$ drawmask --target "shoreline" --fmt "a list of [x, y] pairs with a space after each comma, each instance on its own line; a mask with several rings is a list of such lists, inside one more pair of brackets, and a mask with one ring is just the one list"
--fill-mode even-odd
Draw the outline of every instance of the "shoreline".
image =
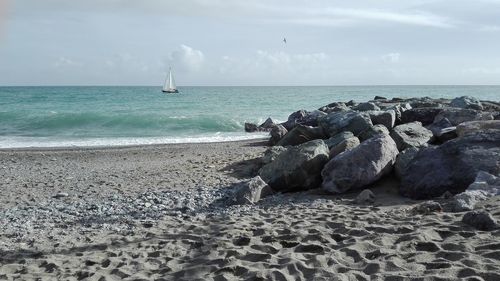
[[142, 144], [120, 145], [107, 145], [85, 146], [71, 146], [35, 147], [37, 146], [30, 147], [26, 147], [0, 148], [0, 152], [19, 151], [62, 151], [66, 150], [70, 151], [87, 150], [100, 150], [117, 149], [140, 148], [144, 147], [167, 148], [168, 146], [183, 145], [197, 145], [216, 144], [227, 143], [250, 142], [267, 142], [268, 137], [257, 137], [253, 138], [238, 140], [217, 141], [211, 142], [191, 142], [169, 143], [162, 143]]

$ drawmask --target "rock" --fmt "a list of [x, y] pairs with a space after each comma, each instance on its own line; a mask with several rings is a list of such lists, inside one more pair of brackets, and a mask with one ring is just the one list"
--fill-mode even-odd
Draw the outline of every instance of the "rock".
[[452, 126], [456, 126], [463, 122], [481, 120], [493, 120], [493, 117], [491, 113], [478, 111], [476, 110], [469, 109], [449, 108], [445, 108], [440, 113], [435, 116], [434, 122], [439, 122], [442, 118], [447, 118], [452, 125]]
[[401, 151], [407, 148], [412, 147], [420, 147], [425, 146], [432, 139], [433, 135], [431, 131], [423, 127], [419, 121], [399, 125], [393, 128], [393, 130], [389, 133], [396, 143], [399, 150]]
[[339, 143], [330, 149], [329, 157], [332, 158], [336, 156], [345, 151], [347, 151], [351, 150], [359, 145], [360, 143], [359, 139], [354, 136], [352, 137], [344, 140]]
[[258, 176], [257, 176], [249, 180], [242, 182], [237, 186], [235, 191], [233, 200], [235, 204], [253, 204], [257, 203], [260, 199], [272, 194], [274, 193], [271, 188]]
[[417, 205], [411, 209], [411, 213], [415, 214], [419, 214], [426, 215], [431, 214], [435, 212], [440, 212], [443, 210], [441, 205], [437, 202], [431, 201], [426, 201], [428, 202], [424, 202]]
[[274, 128], [277, 124], [274, 121], [274, 120], [269, 117], [268, 119], [267, 119], [260, 125], [257, 127], [262, 131], [269, 131]]
[[362, 142], [375, 136], [380, 134], [384, 134], [389, 135], [389, 131], [384, 125], [378, 124], [379, 125], [375, 125], [364, 131], [358, 135], [359, 140]]
[[387, 98], [380, 96], [376, 96], [375, 95], [374, 100], [387, 100]]
[[282, 123], [282, 124], [288, 131], [292, 129], [298, 124], [300, 124], [300, 121], [307, 115], [307, 111], [303, 110], [299, 110], [289, 115], [289, 116], [286, 122]]
[[455, 212], [468, 211], [473, 210], [476, 204], [480, 201], [485, 200], [491, 197], [500, 195], [500, 178], [483, 171], [479, 171], [476, 177], [474, 182], [463, 192], [458, 194], [453, 197], [450, 203], [450, 209]]
[[280, 140], [288, 133], [288, 131], [283, 125], [279, 124], [277, 125], [271, 129], [270, 134], [271, 136], [269, 142], [271, 145], [275, 145]]
[[363, 204], [374, 203], [375, 201], [375, 196], [371, 190], [369, 189], [365, 189], [356, 197], [355, 202], [358, 204]]
[[358, 103], [353, 100], [351, 100], [347, 102], [346, 105], [352, 107], [352, 106], [356, 106]]
[[370, 119], [366, 114], [360, 113], [353, 111], [348, 112], [331, 113], [319, 119], [319, 126], [322, 127], [325, 133], [330, 136], [333, 136], [343, 131], [350, 131], [356, 136], [365, 130], [371, 127], [372, 123]]
[[277, 143], [277, 145], [282, 146], [297, 145], [316, 139], [321, 139], [325, 137], [322, 127], [312, 127], [299, 124], [281, 138]]
[[447, 128], [441, 129], [433, 134], [435, 138], [436, 139], [440, 141], [441, 143], [453, 139], [457, 137], [456, 128], [457, 127], [449, 127]]
[[410, 147], [406, 149], [405, 149], [401, 152], [398, 155], [394, 166], [394, 170], [397, 177], [400, 178], [406, 169], [409, 164], [417, 154], [419, 150], [419, 148], [414, 147]]
[[352, 132], [348, 131], [343, 131], [345, 132], [341, 132], [333, 136], [328, 139], [324, 140], [330, 150], [335, 146], [347, 139], [354, 137], [354, 135]]
[[467, 213], [463, 216], [462, 221], [463, 223], [471, 226], [479, 230], [488, 231], [488, 230], [492, 230], [498, 227], [498, 225], [495, 219], [488, 213], [484, 211], [472, 211]]
[[368, 102], [364, 102], [359, 104], [352, 108], [355, 110], [360, 111], [377, 111], [381, 109], [376, 105], [374, 103]]
[[352, 110], [349, 107], [342, 103], [341, 105], [331, 106], [326, 106], [319, 109], [319, 110], [328, 114], [330, 113], [337, 112], [344, 112]]
[[350, 189], [363, 187], [376, 181], [386, 174], [390, 172], [395, 161], [398, 151], [395, 142], [387, 135], [380, 135], [364, 142], [355, 148], [340, 154], [330, 160], [325, 166], [321, 173], [323, 177], [322, 188], [328, 192], [337, 193], [342, 193]]
[[401, 179], [400, 191], [402, 195], [417, 199], [423, 199], [437, 197], [447, 191], [456, 194], [465, 191], [468, 186], [473, 182], [478, 172], [483, 171], [496, 175], [500, 173], [500, 132], [495, 132], [491, 133], [477, 133], [472, 135], [468, 135], [448, 141], [437, 147], [432, 147], [422, 148], [410, 163], [402, 174]]
[[385, 108], [388, 110], [393, 110], [395, 113], [395, 125], [403, 123], [402, 122], [402, 113], [407, 110], [411, 109], [411, 106], [408, 104], [410, 103], [405, 103], [401, 104], [398, 104], [391, 107]]
[[69, 194], [64, 192], [60, 192], [58, 193], [53, 196], [52, 197], [57, 199], [62, 198], [68, 197], [69, 195]]
[[297, 146], [291, 147], [278, 155], [274, 161], [264, 166], [259, 170], [259, 174], [263, 180], [269, 184], [275, 191], [293, 191], [306, 190], [317, 187], [321, 182], [321, 170], [328, 159], [329, 149], [323, 140], [313, 140]]
[[487, 132], [500, 131], [500, 120], [490, 120], [486, 121], [474, 121], [464, 122], [460, 124], [456, 127], [456, 131], [457, 135], [461, 137], [469, 134], [473, 134], [479, 132]]
[[262, 156], [261, 160], [263, 164], [267, 164], [275, 160], [276, 157], [282, 152], [287, 150], [287, 148], [280, 146], [275, 146], [268, 148], [264, 153], [263, 158]]
[[435, 135], [442, 129], [446, 128], [453, 127], [453, 125], [447, 118], [443, 118], [433, 123], [432, 124], [427, 126], [427, 130], [428, 129]]
[[455, 107], [466, 109], [484, 110], [483, 109], [483, 107], [481, 103], [477, 98], [469, 96], [461, 96], [463, 97], [458, 97], [453, 99], [450, 104], [450, 106]]
[[245, 123], [244, 126], [245, 132], [257, 132], [258, 130], [258, 126], [256, 124], [250, 123]]
[[395, 110], [391, 109], [392, 110], [382, 111], [371, 111], [367, 112], [369, 115], [371, 120], [374, 125], [380, 124], [385, 126], [389, 130], [393, 128], [395, 124], [396, 118], [396, 114]]
[[427, 108], [431, 107], [442, 108], [443, 106], [443, 104], [431, 99], [427, 99], [423, 98], [425, 99], [415, 100], [411, 102], [410, 103], [411, 107], [414, 108]]
[[424, 125], [428, 125], [434, 122], [435, 117], [443, 110], [442, 108], [430, 107], [427, 107], [423, 108], [414, 108], [406, 110], [401, 113], [401, 123], [406, 123], [413, 122], [417, 121], [422, 123]]
[[314, 126], [312, 127], [318, 126], [318, 118], [328, 115], [326, 113], [318, 110], [316, 110], [312, 112], [308, 112], [304, 110], [300, 110], [298, 111], [293, 113], [288, 117], [288, 121], [287, 122], [281, 124], [289, 131], [299, 124], [309, 126]]

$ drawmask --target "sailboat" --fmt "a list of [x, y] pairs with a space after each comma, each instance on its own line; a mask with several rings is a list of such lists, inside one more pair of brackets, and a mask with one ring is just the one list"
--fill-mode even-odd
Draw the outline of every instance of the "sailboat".
[[178, 93], [178, 91], [175, 84], [174, 77], [173, 77], [171, 68], [169, 68], [169, 73], [166, 79], [165, 83], [163, 87], [162, 92], [167, 93]]

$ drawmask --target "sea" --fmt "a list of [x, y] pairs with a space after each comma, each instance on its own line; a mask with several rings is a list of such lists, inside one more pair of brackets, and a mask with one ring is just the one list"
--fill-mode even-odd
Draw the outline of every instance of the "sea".
[[277, 121], [285, 121], [290, 113], [301, 109], [313, 110], [335, 101], [367, 101], [377, 95], [389, 98], [398, 97], [417, 97], [450, 98], [467, 95], [484, 100], [500, 101], [500, 86], [313, 86], [295, 87], [291, 86], [213, 87], [179, 87], [180, 94], [163, 94], [160, 87], [144, 86], [127, 87], [123, 86], [44, 86], [42, 87], [0, 87], [0, 148], [114, 146], [171, 143], [194, 143], [245, 140], [265, 137], [266, 133], [244, 133], [244, 122], [260, 123], [269, 117]]

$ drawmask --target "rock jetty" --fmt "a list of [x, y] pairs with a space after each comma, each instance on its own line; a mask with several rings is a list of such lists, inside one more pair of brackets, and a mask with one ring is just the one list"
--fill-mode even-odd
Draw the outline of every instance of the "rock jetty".
[[284, 123], [277, 124], [270, 118], [260, 125], [250, 124], [244, 126], [255, 131], [271, 131], [270, 145], [280, 147], [269, 152], [259, 173], [262, 178], [274, 191], [298, 191], [319, 188], [331, 193], [359, 192], [382, 178], [396, 176], [399, 181], [399, 191], [401, 195], [415, 199], [429, 199], [439, 197], [446, 193], [455, 194], [463, 193], [475, 180], [479, 173], [487, 173], [497, 177], [500, 172], [500, 103], [492, 101], [481, 101], [473, 97], [465, 96], [452, 99], [414, 98], [403, 99], [397, 98], [389, 99], [377, 96], [372, 100], [360, 103], [352, 102], [333, 102], [314, 111], [300, 110], [292, 113]]

